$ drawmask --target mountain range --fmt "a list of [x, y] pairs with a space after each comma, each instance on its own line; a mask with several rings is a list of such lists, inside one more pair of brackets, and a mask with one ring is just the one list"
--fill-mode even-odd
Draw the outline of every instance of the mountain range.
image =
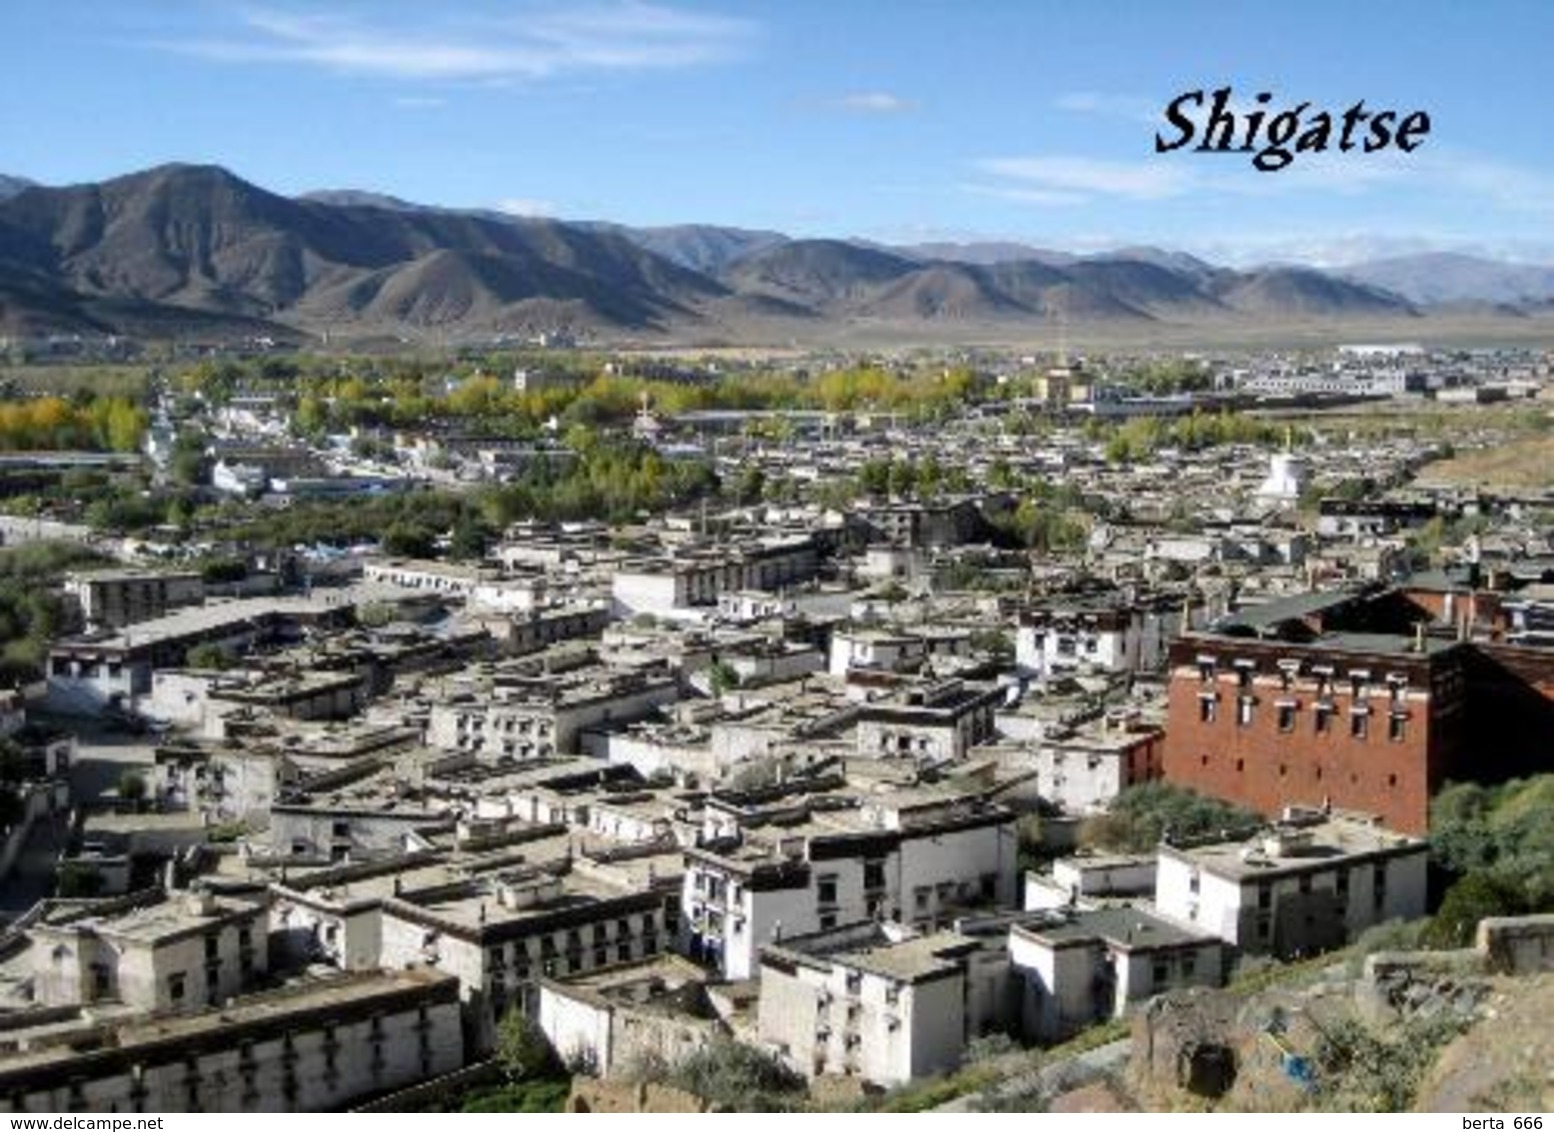
[[51, 188], [0, 176], [0, 333], [111, 332], [143, 336], [250, 334], [427, 337], [474, 337], [570, 328], [601, 337], [717, 342], [795, 342], [851, 326], [924, 337], [951, 329], [1084, 327], [1134, 330], [1431, 319], [1440, 308], [1511, 319], [1547, 311], [1554, 292], [1554, 269], [1454, 256], [1419, 256], [1380, 261], [1334, 273], [1287, 265], [1233, 271], [1183, 253], [1143, 247], [1085, 256], [1009, 243], [934, 243], [895, 247], [857, 241], [789, 238], [782, 233], [694, 224], [653, 228], [513, 216], [497, 211], [443, 209], [353, 189], [278, 196], [215, 166], [167, 165], [94, 184]]

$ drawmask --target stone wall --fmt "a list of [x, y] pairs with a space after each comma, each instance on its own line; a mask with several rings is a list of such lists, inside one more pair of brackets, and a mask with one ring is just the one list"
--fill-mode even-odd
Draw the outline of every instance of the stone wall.
[[567, 1113], [706, 1113], [716, 1110], [706, 1100], [683, 1090], [654, 1083], [598, 1079], [580, 1077], [575, 1079], [566, 1107]]
[[1554, 914], [1513, 917], [1499, 917], [1484, 919], [1478, 926], [1475, 948], [1491, 971], [1500, 974], [1527, 974], [1554, 970]]

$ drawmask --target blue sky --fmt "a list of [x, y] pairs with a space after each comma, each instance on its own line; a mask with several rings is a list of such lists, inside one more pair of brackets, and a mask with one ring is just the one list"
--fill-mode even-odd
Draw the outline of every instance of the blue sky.
[[[895, 241], [1005, 237], [1079, 250], [1147, 241], [1236, 261], [1297, 257], [1330, 264], [1377, 253], [1445, 246], [1554, 261], [1554, 144], [1546, 55], [1554, 39], [1554, 3], [1238, 4], [925, 0], [746, 3], [687, 0], [508, 0], [301, 3], [296, 0], [6, 0], [0, 11], [0, 170], [52, 183], [97, 179], [171, 160], [217, 162], [277, 192], [356, 186], [425, 202], [647, 224], [699, 221]], [[1227, 85], [1247, 103], [1257, 91], [1339, 112], [1361, 97], [1371, 108], [1430, 112], [1434, 129], [1415, 154], [1303, 156], [1281, 173], [1256, 173], [1245, 156], [1153, 152], [1165, 104], [1185, 90]]]

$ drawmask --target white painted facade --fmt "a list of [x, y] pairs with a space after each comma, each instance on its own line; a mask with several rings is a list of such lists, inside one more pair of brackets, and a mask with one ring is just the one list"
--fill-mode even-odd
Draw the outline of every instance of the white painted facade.
[[1212, 933], [1243, 951], [1288, 956], [1312, 953], [1349, 943], [1364, 929], [1387, 921], [1416, 919], [1426, 914], [1428, 846], [1423, 840], [1395, 836], [1388, 845], [1326, 855], [1270, 854], [1252, 846], [1244, 859], [1220, 846], [1204, 851], [1162, 846], [1158, 860], [1155, 903], [1161, 914]]
[[688, 851], [682, 894], [682, 932], [691, 956], [713, 964], [729, 979], [750, 978], [756, 973], [758, 948], [779, 938], [807, 934], [858, 921], [887, 920], [929, 929], [948, 922], [954, 913], [974, 905], [1011, 905], [1016, 898], [1017, 844], [1014, 814], [997, 810], [973, 822], [925, 822], [919, 827], [812, 840], [792, 845], [792, 859], [741, 860], [702, 850]]

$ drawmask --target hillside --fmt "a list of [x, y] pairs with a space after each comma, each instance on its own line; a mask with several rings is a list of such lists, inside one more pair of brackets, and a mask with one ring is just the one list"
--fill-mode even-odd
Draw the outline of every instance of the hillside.
[[287, 199], [267, 192], [216, 167], [166, 166], [99, 184], [26, 191], [0, 205], [0, 281], [14, 288], [25, 281], [47, 290], [47, 311], [68, 320], [71, 304], [110, 298], [241, 320], [270, 319], [304, 327], [342, 321], [375, 330], [399, 324], [496, 327], [529, 321], [530, 304], [544, 305], [544, 320], [560, 316], [584, 326], [651, 328], [720, 293], [718, 284], [650, 254], [619, 235], [586, 231], [549, 220], [492, 220], [459, 213]]
[[323, 191], [293, 198], [273, 194], [216, 166], [168, 165], [98, 183], [62, 187], [24, 186], [0, 203], [0, 332], [119, 332], [145, 336], [330, 333], [342, 337], [487, 336], [567, 327], [593, 336], [731, 343], [818, 340], [862, 332], [882, 339], [1012, 337], [1049, 334], [1060, 321], [1070, 332], [1170, 339], [1199, 333], [1227, 340], [1273, 331], [1293, 335], [1335, 333], [1338, 326], [1394, 334], [1398, 325], [1537, 327], [1549, 304], [1457, 300], [1436, 310], [1379, 285], [1294, 266], [1237, 271], [1151, 246], [1081, 257], [1012, 243], [926, 244], [903, 249], [835, 239], [790, 239], [781, 233], [696, 224], [651, 228], [518, 217], [490, 211], [435, 208], [360, 190]]
[[1430, 304], [1458, 302], [1515, 303], [1536, 302], [1554, 298], [1554, 267], [1497, 261], [1457, 253], [1430, 253], [1372, 261], [1344, 269], [1340, 274], [1347, 279], [1394, 292], [1413, 302]]

